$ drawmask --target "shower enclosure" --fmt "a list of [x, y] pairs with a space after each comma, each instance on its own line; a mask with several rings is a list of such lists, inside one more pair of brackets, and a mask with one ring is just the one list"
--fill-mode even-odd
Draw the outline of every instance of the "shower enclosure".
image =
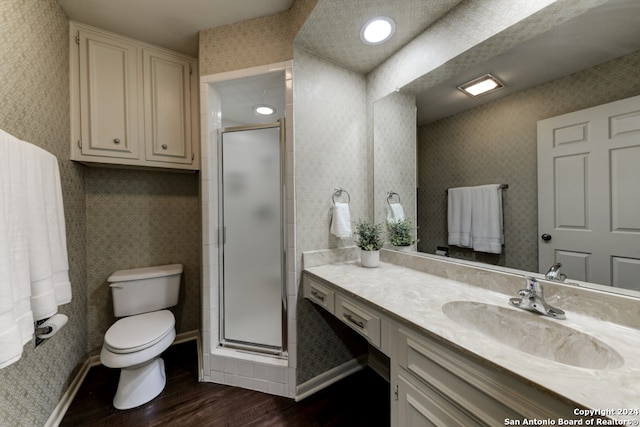
[[284, 132], [280, 122], [272, 124], [226, 128], [220, 132], [220, 160], [221, 196], [220, 212], [221, 246], [221, 283], [220, 338], [222, 346], [279, 354], [286, 352], [286, 338], [285, 235], [283, 200], [283, 170]]

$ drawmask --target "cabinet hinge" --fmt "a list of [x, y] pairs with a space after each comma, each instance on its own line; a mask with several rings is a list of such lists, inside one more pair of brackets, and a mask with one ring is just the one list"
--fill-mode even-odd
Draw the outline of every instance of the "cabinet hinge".
[[80, 149], [82, 149], [82, 144], [81, 140], [79, 140], [78, 139], [77, 144]]
[[193, 71], [192, 67], [189, 63], [189, 74], [192, 75]]
[[394, 398], [397, 402], [399, 398], [399, 386], [400, 385], [396, 384], [394, 390]]
[[75, 40], [76, 44], [78, 44], [79, 46], [80, 42], [79, 32], [76, 36]]
[[195, 158], [195, 154], [193, 153], [192, 152], [192, 157], [191, 161], [193, 162]]

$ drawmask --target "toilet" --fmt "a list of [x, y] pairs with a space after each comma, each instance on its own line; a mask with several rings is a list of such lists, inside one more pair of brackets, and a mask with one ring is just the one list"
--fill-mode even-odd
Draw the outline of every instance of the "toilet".
[[100, 358], [103, 365], [112, 368], [121, 369], [120, 377], [116, 394], [113, 400], [114, 407], [121, 410], [133, 408], [145, 404], [160, 394], [165, 387], [166, 381], [164, 362], [160, 356], [174, 341], [176, 335], [174, 314], [166, 309], [177, 304], [183, 266], [179, 264], [157, 266], [116, 271], [108, 279], [113, 298], [113, 308], [115, 317], [120, 318], [106, 332]]

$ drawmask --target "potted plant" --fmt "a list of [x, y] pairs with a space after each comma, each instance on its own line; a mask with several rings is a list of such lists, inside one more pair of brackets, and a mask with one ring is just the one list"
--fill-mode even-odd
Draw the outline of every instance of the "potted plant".
[[379, 250], [383, 244], [383, 231], [382, 224], [375, 224], [367, 219], [361, 219], [356, 223], [355, 232], [355, 243], [361, 250], [361, 264], [365, 267], [377, 267], [379, 264]]
[[413, 250], [413, 244], [418, 241], [413, 237], [414, 228], [410, 220], [405, 218], [397, 221], [388, 221], [387, 226], [389, 241], [392, 244], [396, 250], [405, 251], [409, 251]]

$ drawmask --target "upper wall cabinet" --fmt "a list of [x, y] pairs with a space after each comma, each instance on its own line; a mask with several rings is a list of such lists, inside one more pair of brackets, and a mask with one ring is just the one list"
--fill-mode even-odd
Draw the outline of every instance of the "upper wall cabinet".
[[81, 24], [71, 23], [71, 114], [72, 126], [71, 159], [89, 163], [190, 170], [199, 170], [198, 118], [197, 63], [194, 58], [159, 48], [121, 36]]

